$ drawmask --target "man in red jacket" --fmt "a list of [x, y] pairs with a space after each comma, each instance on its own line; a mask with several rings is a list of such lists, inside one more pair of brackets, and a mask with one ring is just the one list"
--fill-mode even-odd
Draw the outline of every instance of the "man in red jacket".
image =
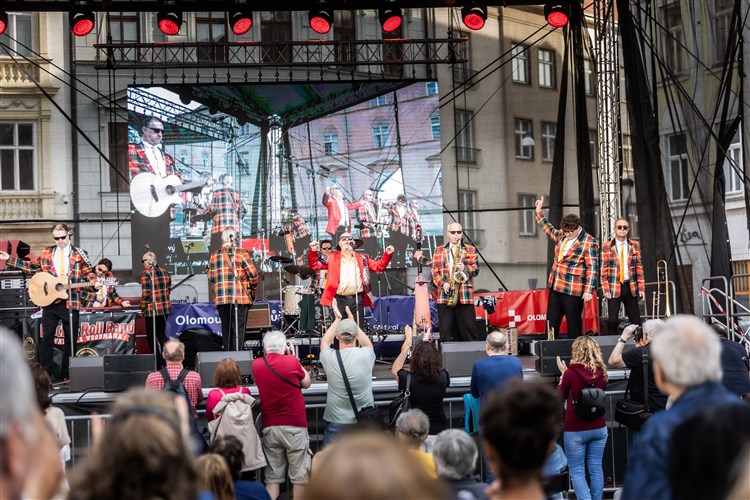
[[361, 329], [364, 322], [364, 307], [374, 307], [373, 298], [370, 286], [370, 271], [381, 272], [386, 269], [392, 257], [394, 250], [392, 245], [387, 246], [383, 255], [379, 260], [374, 260], [365, 255], [354, 251], [355, 243], [351, 232], [343, 232], [339, 240], [340, 251], [329, 254], [327, 263], [322, 262], [318, 256], [318, 241], [311, 242], [308, 252], [308, 264], [314, 270], [328, 270], [325, 287], [320, 302], [321, 306], [331, 306], [334, 297], [343, 316], [347, 306], [354, 312], [357, 321]]

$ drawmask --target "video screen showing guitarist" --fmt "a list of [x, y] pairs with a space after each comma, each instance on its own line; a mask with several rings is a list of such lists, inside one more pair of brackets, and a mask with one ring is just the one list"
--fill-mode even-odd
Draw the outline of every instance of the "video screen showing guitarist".
[[[37, 293], [30, 282], [29, 293], [33, 301], [42, 307], [42, 318], [43, 336], [40, 340], [39, 351], [40, 363], [50, 374], [54, 382], [60, 382], [69, 379], [69, 358], [75, 351], [75, 345], [70, 345], [71, 335], [69, 317], [69, 309], [72, 314], [72, 327], [77, 336], [79, 321], [79, 310], [81, 306], [79, 286], [88, 286], [96, 280], [96, 276], [79, 249], [73, 246], [70, 240], [72, 233], [70, 227], [63, 223], [57, 223], [52, 228], [52, 235], [55, 245], [45, 248], [35, 260], [27, 261], [11, 256], [6, 252], [0, 251], [0, 260], [7, 260], [7, 265], [27, 273], [38, 275], [45, 282]], [[61, 368], [54, 365], [54, 345], [56, 328], [61, 321], [64, 333], [64, 352]]]
[[225, 351], [243, 349], [248, 310], [254, 301], [255, 289], [259, 280], [259, 274], [251, 259], [251, 255], [247, 250], [237, 247], [237, 233], [232, 229], [226, 229], [221, 233], [222, 247], [212, 254], [209, 261], [208, 280], [214, 291], [214, 301], [220, 316], [222, 327], [222, 342]]

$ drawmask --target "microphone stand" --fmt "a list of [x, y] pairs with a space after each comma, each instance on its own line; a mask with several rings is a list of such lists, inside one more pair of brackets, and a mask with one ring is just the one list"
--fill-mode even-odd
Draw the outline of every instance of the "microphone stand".
[[157, 324], [156, 317], [155, 276], [157, 266], [155, 261], [150, 261], [151, 274], [150, 278], [151, 286], [151, 294], [152, 316], [152, 340], [154, 348], [154, 371], [158, 370], [157, 338], [156, 334]]
[[234, 256], [234, 246], [233, 248], [234, 238], [230, 238], [230, 250], [232, 250], [231, 256], [228, 251], [227, 254], [231, 261], [233, 272], [234, 283], [232, 297], [233, 295], [234, 323], [235, 345], [235, 351], [239, 351], [239, 324], [238, 320], [239, 316], [238, 311], [238, 306], [236, 292], [236, 288], [238, 284], [236, 263]]
[[[70, 264], [70, 262], [73, 252], [78, 253], [82, 260], [88, 264], [88, 257], [76, 247], [71, 242], [69, 245], [71, 250], [68, 259], [69, 271], [66, 276], [67, 281], [68, 301], [68, 320], [70, 335], [70, 341], [71, 357], [75, 357], [76, 340], [78, 332], [73, 330], [72, 288], [71, 275], [73, 270]], [[54, 348], [54, 336], [53, 338], [53, 350]]]

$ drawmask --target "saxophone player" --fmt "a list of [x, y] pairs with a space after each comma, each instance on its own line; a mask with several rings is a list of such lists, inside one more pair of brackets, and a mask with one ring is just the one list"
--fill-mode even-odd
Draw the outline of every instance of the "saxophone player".
[[446, 233], [448, 243], [435, 249], [431, 272], [433, 282], [438, 290], [437, 300], [440, 338], [442, 342], [453, 340], [476, 340], [475, 325], [475, 314], [472, 279], [479, 274], [476, 250], [474, 246], [462, 243], [463, 231], [461, 223], [453, 222], [447, 226]]

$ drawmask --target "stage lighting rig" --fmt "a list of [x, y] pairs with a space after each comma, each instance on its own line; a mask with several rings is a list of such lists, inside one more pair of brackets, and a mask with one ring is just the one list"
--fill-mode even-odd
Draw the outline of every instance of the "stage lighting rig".
[[401, 8], [393, 6], [395, 7], [386, 7], [379, 9], [379, 18], [383, 32], [390, 33], [397, 30], [401, 27], [403, 20]]
[[568, 24], [570, 15], [570, 12], [568, 2], [564, 1], [552, 1], [545, 4], [544, 12], [546, 20], [551, 27], [560, 28]]
[[330, 30], [333, 24], [333, 12], [334, 11], [322, 8], [310, 10], [308, 14], [310, 28], [315, 32], [319, 34], [327, 34]]
[[177, 35], [179, 33], [183, 19], [182, 12], [174, 7], [176, 7], [175, 2], [165, 2], [164, 8], [157, 13], [157, 23], [161, 32], [169, 36]]
[[238, 10], [231, 14], [230, 19], [230, 27], [235, 35], [245, 35], [251, 28], [253, 23], [252, 12], [245, 7], [241, 10]]
[[5, 31], [7, 27], [8, 21], [8, 14], [4, 11], [0, 11], [0, 35], [2, 35]]
[[462, 8], [461, 14], [464, 25], [471, 30], [476, 31], [481, 29], [484, 27], [487, 17], [487, 9], [485, 6], [467, 5]]
[[70, 13], [69, 21], [72, 32], [77, 36], [82, 37], [88, 35], [93, 30], [95, 23], [95, 16], [88, 3], [89, 2], [81, 2], [75, 4]]

